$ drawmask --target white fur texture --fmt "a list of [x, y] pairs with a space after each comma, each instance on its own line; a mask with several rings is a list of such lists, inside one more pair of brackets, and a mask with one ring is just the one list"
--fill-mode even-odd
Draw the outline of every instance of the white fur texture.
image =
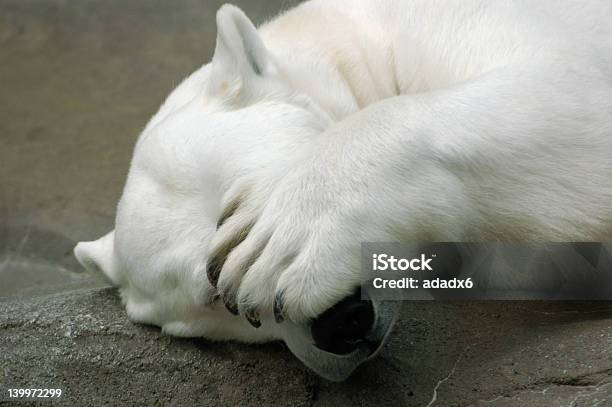
[[[289, 11], [256, 31], [241, 11], [228, 5], [219, 10], [217, 47], [212, 62], [192, 74], [168, 98], [140, 136], [117, 215], [115, 233], [76, 247], [76, 256], [86, 268], [100, 268], [121, 291], [130, 319], [158, 325], [170, 334], [258, 342], [283, 337], [283, 326], [274, 322], [271, 311], [276, 295], [283, 294], [283, 316], [297, 323], [315, 317], [352, 292], [359, 283], [359, 244], [363, 241], [471, 241], [500, 240], [573, 241], [607, 240], [612, 236], [612, 4], [607, 0], [469, 0], [351, 1], [313, 0]], [[207, 259], [241, 234], [244, 240], [228, 254], [215, 290], [206, 276]], [[242, 314], [251, 311], [264, 324], [258, 329], [226, 311], [216, 293], [235, 302]], [[221, 213], [230, 205], [238, 207], [216, 231]]]

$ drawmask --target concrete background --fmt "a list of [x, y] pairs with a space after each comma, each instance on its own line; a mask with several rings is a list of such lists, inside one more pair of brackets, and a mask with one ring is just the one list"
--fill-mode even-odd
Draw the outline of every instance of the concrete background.
[[[96, 278], [82, 273], [70, 253], [76, 241], [95, 238], [112, 228], [115, 206], [122, 189], [135, 138], [163, 99], [182, 78], [210, 59], [215, 39], [214, 13], [222, 1], [194, 0], [166, 1], [156, 0], [0, 0], [0, 386], [52, 386], [64, 388], [67, 401], [114, 404], [129, 401], [145, 404], [198, 402], [204, 405], [401, 405], [566, 406], [606, 405], [612, 398], [612, 303], [411, 303], [404, 306], [403, 316], [382, 356], [357, 371], [351, 379], [341, 384], [328, 383], [309, 373], [280, 343], [260, 347], [171, 338], [161, 335], [158, 329], [129, 323], [115, 293]], [[294, 1], [235, 1], [255, 21], [260, 23]]]

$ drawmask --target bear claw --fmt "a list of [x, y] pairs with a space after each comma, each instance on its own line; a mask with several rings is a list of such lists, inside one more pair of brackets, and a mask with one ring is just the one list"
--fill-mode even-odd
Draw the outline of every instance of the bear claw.
[[234, 315], [239, 315], [239, 312], [237, 304], [233, 297], [225, 296], [224, 295], [222, 299], [227, 310]]
[[214, 257], [208, 262], [206, 270], [207, 277], [210, 283], [213, 287], [217, 288], [217, 286], [221, 269], [222, 269], [223, 263], [219, 263], [218, 257]]
[[253, 327], [258, 328], [261, 326], [261, 322], [259, 318], [259, 314], [257, 310], [253, 308], [248, 308], [244, 313], [245, 317], [247, 320]]
[[280, 323], [284, 321], [285, 317], [284, 312], [284, 294], [280, 291], [275, 297], [273, 308], [274, 317], [276, 322], [276, 323]]

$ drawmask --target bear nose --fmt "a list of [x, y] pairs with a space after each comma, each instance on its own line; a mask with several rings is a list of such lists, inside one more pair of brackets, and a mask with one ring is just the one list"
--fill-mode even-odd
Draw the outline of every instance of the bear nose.
[[370, 300], [362, 300], [359, 291], [338, 303], [330, 308], [314, 320], [311, 326], [311, 333], [317, 347], [325, 351], [339, 355], [348, 354], [359, 347], [366, 339], [372, 328], [374, 323], [374, 309]]

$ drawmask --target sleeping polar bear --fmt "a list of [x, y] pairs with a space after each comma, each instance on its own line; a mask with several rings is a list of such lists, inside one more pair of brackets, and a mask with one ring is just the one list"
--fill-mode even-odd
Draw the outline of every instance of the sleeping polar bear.
[[379, 349], [392, 324], [398, 306], [372, 298], [361, 302], [354, 294], [360, 283], [360, 243], [367, 241], [481, 241], [492, 240], [579, 241], [604, 240], [612, 236], [612, 4], [608, 1], [461, 0], [359, 1], [350, 2], [313, 0], [285, 13], [257, 30], [238, 8], [224, 5], [217, 14], [218, 36], [213, 61], [199, 69], [174, 90], [140, 135], [117, 213], [115, 230], [94, 242], [80, 242], [74, 250], [79, 261], [89, 270], [101, 270], [120, 291], [131, 320], [158, 325], [170, 335], [256, 342], [282, 339], [305, 364], [329, 379], [340, 380]]

